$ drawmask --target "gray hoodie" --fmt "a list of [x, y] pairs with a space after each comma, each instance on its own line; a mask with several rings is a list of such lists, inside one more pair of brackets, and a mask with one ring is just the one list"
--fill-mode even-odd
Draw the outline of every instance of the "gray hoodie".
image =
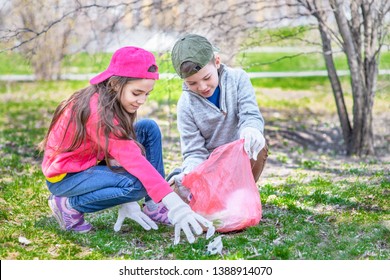
[[264, 130], [264, 121], [257, 104], [255, 93], [250, 80], [246, 72], [241, 69], [234, 69], [222, 64], [219, 70], [220, 104], [220, 109], [207, 99], [189, 90], [183, 82], [183, 91], [177, 106], [177, 119], [180, 136], [182, 154], [184, 159], [182, 166], [183, 171], [188, 172], [207, 159], [212, 151], [219, 146], [226, 144], [239, 139], [240, 132], [243, 128], [248, 127], [257, 128], [262, 134]]

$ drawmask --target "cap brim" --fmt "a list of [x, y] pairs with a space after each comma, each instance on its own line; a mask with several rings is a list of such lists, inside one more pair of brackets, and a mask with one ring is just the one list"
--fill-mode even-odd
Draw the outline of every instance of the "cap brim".
[[112, 72], [111, 74], [110, 72], [106, 70], [106, 71], [103, 72], [99, 74], [91, 79], [90, 80], [90, 84], [95, 85], [100, 83], [104, 81], [112, 76]]
[[221, 52], [219, 51], [221, 50], [217, 47], [213, 45], [212, 44], [213, 51], [217, 53]]

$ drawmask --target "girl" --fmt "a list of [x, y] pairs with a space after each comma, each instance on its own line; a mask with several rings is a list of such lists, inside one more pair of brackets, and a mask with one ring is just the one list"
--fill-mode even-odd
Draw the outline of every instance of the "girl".
[[[158, 69], [153, 54], [143, 49], [135, 47], [124, 47], [115, 52], [106, 70], [90, 80], [90, 86], [75, 93], [67, 100], [63, 101], [56, 110], [47, 134], [41, 144], [41, 148], [44, 152], [42, 167], [50, 191], [49, 206], [62, 229], [80, 232], [89, 232], [92, 227], [84, 218], [84, 213], [94, 212], [125, 203], [132, 205], [134, 219], [146, 229], [157, 228], [154, 222], [171, 223], [175, 226], [175, 245], [180, 241], [180, 233], [182, 229], [191, 244], [195, 240], [191, 227], [196, 234], [203, 233], [202, 226], [210, 227], [211, 223], [191, 210], [189, 206], [181, 200], [164, 179], [164, 170], [162, 157], [161, 136], [159, 128], [153, 120], [143, 120], [135, 122], [137, 110], [146, 100], [159, 76]], [[144, 198], [146, 204], [142, 212], [137, 201]]]

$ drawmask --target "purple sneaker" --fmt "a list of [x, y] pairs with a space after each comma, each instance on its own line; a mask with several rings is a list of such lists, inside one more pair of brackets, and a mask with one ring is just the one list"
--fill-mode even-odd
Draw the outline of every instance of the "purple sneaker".
[[92, 228], [91, 224], [90, 224], [84, 220], [84, 214], [79, 212], [74, 209], [67, 209], [66, 204], [67, 197], [59, 197], [52, 195], [49, 197], [48, 204], [52, 211], [54, 216], [62, 229], [70, 231], [70, 230], [75, 231], [81, 233], [89, 232]]
[[143, 212], [150, 218], [154, 221], [158, 223], [160, 223], [168, 225], [172, 225], [169, 220], [168, 217], [168, 210], [162, 202], [158, 203], [158, 207], [156, 210], [152, 211], [150, 211], [146, 205], [143, 208]]

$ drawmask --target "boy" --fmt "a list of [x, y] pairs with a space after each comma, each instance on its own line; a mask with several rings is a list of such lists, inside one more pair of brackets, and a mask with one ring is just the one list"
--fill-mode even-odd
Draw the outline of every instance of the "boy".
[[255, 93], [248, 76], [243, 70], [230, 68], [220, 62], [220, 56], [213, 54], [216, 50], [206, 38], [195, 34], [190, 34], [183, 37], [176, 42], [172, 50], [172, 62], [176, 72], [183, 80], [183, 91], [177, 106], [177, 120], [181, 143], [181, 149], [184, 160], [181, 170], [177, 169], [167, 178], [172, 186], [175, 181], [177, 188], [182, 188], [181, 182], [184, 175], [189, 173], [198, 165], [206, 160], [214, 149], [220, 146], [234, 141], [238, 139], [245, 139], [244, 148], [251, 160], [252, 171], [255, 181], [260, 178], [267, 156], [267, 148], [263, 134], [264, 128], [264, 121], [257, 104]]

